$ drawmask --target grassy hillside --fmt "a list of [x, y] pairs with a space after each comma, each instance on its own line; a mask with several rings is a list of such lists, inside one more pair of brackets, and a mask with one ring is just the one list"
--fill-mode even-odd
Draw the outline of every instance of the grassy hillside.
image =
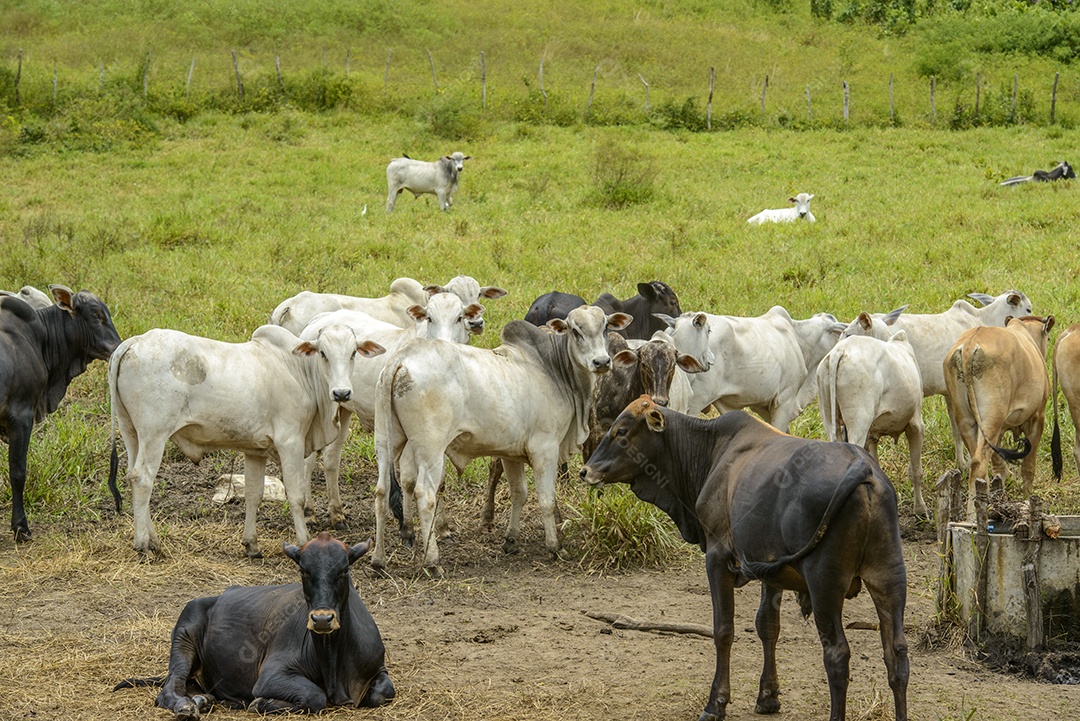
[[[796, 318], [827, 310], [846, 320], [863, 310], [939, 311], [967, 293], [1021, 289], [1062, 328], [1079, 319], [1076, 182], [1000, 189], [996, 182], [1072, 156], [1075, 135], [1066, 127], [1076, 107], [1072, 80], [1063, 81], [1056, 126], [1026, 125], [954, 131], [915, 121], [888, 128], [884, 79], [895, 72], [898, 96], [916, 104], [918, 37], [886, 38], [869, 29], [813, 20], [802, 6], [778, 13], [763, 3], [591, 3], [579, 8], [530, 0], [507, 8], [498, 3], [328, 4], [222, 3], [97, 3], [74, 5], [0, 2], [0, 49], [10, 70], [19, 47], [24, 49], [23, 104], [0, 119], [0, 288], [59, 283], [95, 291], [110, 305], [122, 337], [164, 326], [231, 341], [245, 340], [282, 299], [306, 289], [380, 296], [398, 275], [440, 283], [461, 272], [508, 289], [511, 296], [488, 304], [489, 332], [479, 342], [494, 346], [500, 325], [523, 314], [534, 296], [555, 288], [591, 297], [607, 289], [625, 298], [641, 280], [665, 279], [679, 292], [684, 309], [752, 316], [783, 303]], [[93, 514], [104, 475], [108, 435], [103, 366], [98, 364], [74, 386], [69, 403], [37, 432], [31, 464], [31, 517], [53, 511]], [[385, 164], [400, 153], [428, 159], [459, 149], [471, 154], [452, 213], [439, 213], [432, 198], [402, 197], [394, 214], [385, 215]], [[229, 92], [232, 47], [237, 47], [251, 97], [274, 88], [274, 55], [301, 77], [291, 89], [342, 87], [345, 48], [352, 54], [348, 101], [315, 112], [287, 99], [256, 109], [212, 101]], [[757, 113], [762, 79], [769, 73], [768, 120], [705, 133], [667, 122], [696, 98], [687, 116], [700, 117], [709, 65], [718, 68], [716, 112]], [[598, 62], [597, 114], [643, 104], [639, 72], [652, 84], [651, 103], [672, 109], [624, 126], [583, 122], [589, 82]], [[817, 225], [748, 228], [744, 219], [801, 191], [812, 192]], [[928, 404], [927, 478], [952, 465], [947, 419], [936, 400]], [[51, 108], [51, 60], [80, 80]], [[841, 79], [852, 80], [856, 121], [844, 129], [837, 104]], [[198, 56], [193, 112], [179, 114], [183, 85], [192, 54]], [[1037, 479], [1058, 509], [1072, 504], [1051, 481], [1045, 449]], [[807, 83], [815, 93], [815, 128], [781, 120], [802, 111]], [[490, 110], [478, 110], [479, 50], [487, 52]], [[939, 111], [967, 91], [957, 81], [939, 86]], [[987, 56], [988, 76], [1011, 78], [1013, 61]], [[617, 174], [634, 179], [629, 195], [646, 201], [620, 206], [626, 194], [608, 184]], [[889, 448], [884, 462], [894, 480], [904, 477], [905, 457]], [[543, 56], [550, 107], [545, 116], [534, 70]], [[814, 408], [798, 421], [796, 433], [821, 436]], [[152, 55], [149, 99], [143, 99], [139, 62]], [[425, 47], [437, 62], [441, 95], [433, 96]], [[1045, 78], [1053, 64], [1029, 60], [1020, 64]], [[387, 48], [393, 48], [390, 84], [381, 90]], [[106, 89], [94, 88], [100, 60], [106, 67]], [[336, 68], [320, 75], [322, 45]], [[858, 93], [877, 82], [872, 102]]]

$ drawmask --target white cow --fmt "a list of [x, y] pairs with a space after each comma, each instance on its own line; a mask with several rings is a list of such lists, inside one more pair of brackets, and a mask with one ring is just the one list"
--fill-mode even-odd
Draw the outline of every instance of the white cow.
[[[357, 337], [373, 341], [386, 349], [386, 354], [373, 361], [354, 364], [351, 379], [353, 392], [350, 399], [339, 405], [337, 436], [322, 451], [331, 523], [339, 528], [344, 526], [344, 511], [339, 490], [341, 455], [352, 417], [356, 417], [362, 428], [369, 432], [374, 430], [376, 388], [379, 376], [389, 356], [410, 339], [418, 337], [442, 340], [466, 345], [471, 337], [470, 324], [483, 313], [483, 307], [474, 303], [464, 308], [456, 295], [444, 292], [433, 295], [425, 308], [415, 304], [409, 309], [414, 319], [415, 329], [407, 330], [375, 319], [360, 311], [340, 310], [316, 316], [301, 334], [301, 339], [314, 339], [327, 328], [341, 326], [350, 328]], [[315, 454], [308, 457], [305, 479], [310, 480], [314, 468]], [[309, 516], [314, 514], [310, 507], [304, 510]]]
[[765, 209], [748, 219], [749, 224], [762, 224], [768, 222], [792, 222], [802, 219], [815, 223], [816, 219], [809, 209], [809, 204], [814, 194], [800, 193], [793, 197], [789, 198], [789, 202], [794, 203], [794, 207], [778, 209]]
[[[439, 292], [451, 292], [458, 296], [465, 307], [476, 303], [482, 298], [495, 299], [507, 295], [505, 290], [495, 286], [480, 286], [476, 280], [468, 276], [456, 276], [444, 285], [423, 285], [411, 278], [399, 278], [391, 283], [389, 294], [378, 298], [363, 298], [345, 295], [320, 293], [304, 291], [280, 303], [271, 314], [270, 323], [281, 326], [298, 335], [317, 314], [339, 310], [351, 310], [363, 312], [379, 320], [410, 330], [414, 329], [415, 321], [408, 309], [414, 305], [425, 306], [432, 295]], [[473, 318], [470, 327], [471, 332], [480, 333], [484, 327], [483, 317], [478, 315]]]
[[[928, 515], [922, 492], [921, 452], [924, 435], [922, 415], [922, 385], [915, 354], [903, 330], [885, 339], [868, 336], [851, 336], [840, 340], [819, 364], [816, 374], [820, 415], [828, 437], [833, 441], [844, 440], [866, 448], [878, 460], [878, 440], [884, 436], [897, 438], [904, 433], [909, 447], [909, 477], [914, 493], [914, 513], [918, 516]], [[868, 324], [871, 320], [865, 313], [860, 315]]]
[[[886, 323], [894, 331], [905, 330], [918, 362], [924, 396], [945, 395], [950, 424], [954, 428], [953, 437], [956, 461], [962, 466], [966, 466], [963, 441], [955, 427], [953, 408], [947, 396], [943, 366], [948, 351], [966, 330], [981, 326], [1004, 327], [1008, 317], [1024, 317], [1032, 314], [1032, 304], [1021, 291], [1008, 290], [996, 297], [973, 292], [967, 296], [981, 303], [983, 307], [977, 308], [964, 300], [957, 300], [946, 312], [935, 314], [901, 314], [899, 309], [887, 314], [874, 314], [872, 318]], [[870, 330], [855, 320], [844, 330], [842, 337], [870, 334]]]
[[16, 297], [23, 301], [36, 310], [47, 308], [53, 305], [53, 299], [47, 294], [32, 286], [24, 286], [17, 292], [13, 292], [0, 290], [0, 295], [6, 295]]
[[458, 185], [459, 175], [463, 168], [464, 161], [472, 159], [459, 151], [434, 161], [419, 161], [407, 157], [395, 158], [388, 164], [386, 171], [388, 186], [388, 197], [386, 205], [386, 212], [393, 212], [397, 196], [404, 190], [408, 190], [417, 198], [423, 194], [436, 194], [441, 210], [449, 211]]
[[125, 340], [110, 358], [109, 381], [114, 428], [117, 423], [127, 451], [128, 476], [132, 484], [136, 550], [145, 553], [161, 550], [150, 516], [149, 501], [167, 440], [171, 439], [186, 457], [197, 463], [207, 451], [222, 449], [240, 450], [245, 456], [246, 507], [243, 543], [250, 557], [261, 557], [256, 528], [256, 513], [262, 497], [265, 465], [269, 457], [279, 462], [299, 543], [308, 540], [303, 511], [305, 456], [329, 444], [337, 435], [338, 404], [351, 399], [351, 376], [357, 353], [370, 357], [384, 352], [377, 343], [358, 341], [350, 328], [339, 326], [325, 328], [316, 339], [301, 341], [285, 329], [269, 325], [257, 329], [248, 343], [226, 343], [159, 328]]
[[[714, 358], [708, 370], [689, 376], [694, 398], [689, 410], [696, 415], [712, 405], [721, 413], [734, 409], [750, 408], [775, 427], [786, 432], [791, 423], [814, 398], [816, 391], [814, 372], [821, 360], [835, 344], [844, 326], [829, 314], [820, 313], [807, 320], [793, 320], [784, 308], [776, 305], [761, 317], [751, 318], [705, 314], [710, 329], [708, 349]], [[688, 327], [685, 321], [673, 329], [672, 336], [680, 352], [695, 355], [682, 340]]]
[[502, 458], [511, 489], [512, 511], [504, 551], [516, 550], [521, 513], [527, 493], [524, 464], [531, 464], [544, 523], [546, 546], [554, 554], [560, 550], [555, 521], [555, 479], [558, 467], [577, 451], [588, 435], [589, 410], [593, 400], [597, 374], [609, 371], [611, 363], [604, 338], [607, 328], [617, 330], [629, 324], [631, 317], [620, 312], [607, 316], [596, 306], [584, 306], [571, 310], [565, 320], [551, 320], [546, 331], [525, 321], [512, 321], [501, 331], [502, 346], [492, 350], [419, 339], [409, 341], [388, 360], [379, 383], [376, 416], [376, 448], [380, 465], [376, 494], [376, 546], [371, 565], [385, 567], [390, 464], [398, 462], [403, 493], [415, 496], [424, 567], [436, 570], [440, 556], [433, 531], [437, 497], [442, 485], [446, 454], [460, 470], [472, 457], [493, 456]]

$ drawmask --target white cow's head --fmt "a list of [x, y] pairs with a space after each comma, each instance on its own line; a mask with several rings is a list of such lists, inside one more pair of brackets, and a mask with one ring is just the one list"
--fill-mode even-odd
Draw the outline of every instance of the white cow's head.
[[840, 339], [852, 336], [868, 336], [887, 341], [894, 333], [892, 326], [908, 306], [905, 305], [879, 317], [873, 317], [864, 311], [859, 314], [840, 334]]
[[793, 197], [789, 198], [789, 201], [795, 204], [796, 211], [799, 218], [805, 218], [809, 212], [809, 208], [810, 200], [815, 196], [812, 194], [800, 193]]
[[715, 355], [710, 346], [710, 337], [711, 331], [707, 315], [702, 312], [685, 312], [676, 319], [657, 313], [657, 317], [668, 323], [670, 335], [678, 352], [692, 357], [697, 360], [703, 371], [708, 371], [715, 361]]
[[1025, 294], [1017, 290], [1008, 290], [996, 297], [980, 293], [971, 293], [967, 296], [981, 303], [984, 307], [981, 311], [983, 325], [1000, 326], [1006, 325], [1008, 316], [1016, 318], [1032, 315], [1032, 304]]
[[605, 314], [599, 307], [587, 305], [575, 308], [569, 312], [566, 319], [551, 319], [546, 326], [552, 333], [568, 335], [568, 353], [572, 362], [580, 367], [597, 374], [606, 373], [611, 367], [611, 359], [608, 351], [605, 337], [608, 330], [621, 330], [630, 324], [633, 316], [623, 313]]
[[474, 302], [465, 306], [456, 294], [441, 292], [431, 296], [426, 307], [418, 305], [411, 306], [406, 310], [416, 322], [417, 336], [432, 339], [439, 339], [454, 343], [467, 344], [476, 324], [480, 324], [482, 329], [484, 307]]
[[[474, 278], [467, 276], [456, 276], [444, 285], [430, 285], [423, 287], [430, 297], [440, 293], [452, 293], [461, 299], [462, 304], [466, 306], [478, 303], [482, 298], [495, 299], [505, 296], [508, 292], [498, 286], [481, 286]], [[476, 315], [469, 323], [468, 327], [471, 333], [476, 334], [482, 333], [484, 329], [484, 320], [481, 315]]]
[[463, 169], [463, 164], [465, 160], [470, 160], [472, 156], [467, 156], [460, 152], [455, 152], [450, 155], [444, 157], [453, 163], [455, 169], [459, 174]]
[[350, 400], [352, 392], [352, 372], [356, 356], [372, 357], [385, 353], [384, 347], [370, 340], [358, 341], [351, 328], [341, 325], [331, 325], [321, 330], [315, 340], [301, 341], [293, 350], [294, 355], [310, 357], [318, 355], [324, 367], [330, 396], [336, 403], [344, 403]]

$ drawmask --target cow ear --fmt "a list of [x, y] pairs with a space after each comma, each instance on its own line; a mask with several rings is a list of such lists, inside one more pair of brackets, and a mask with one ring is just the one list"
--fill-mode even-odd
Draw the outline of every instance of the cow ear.
[[706, 370], [697, 359], [689, 355], [684, 354], [678, 356], [677, 361], [678, 366], [686, 373], [698, 373], [703, 372]]
[[[994, 297], [981, 293], [969, 293], [967, 297], [977, 301], [984, 306], [988, 305], [994, 301]], [[1008, 302], [1012, 302], [1011, 296]]]
[[910, 305], [905, 305], [891, 311], [885, 316], [884, 321], [886, 325], [893, 325], [901, 315]]
[[663, 413], [655, 406], [649, 409], [645, 415], [648, 428], [654, 432], [662, 432], [665, 427], [665, 421]]
[[607, 328], [610, 330], [620, 330], [625, 328], [632, 322], [633, 318], [630, 314], [619, 312], [607, 316]]
[[651, 283], [646, 283], [642, 282], [637, 284], [638, 293], [642, 296], [650, 300], [655, 300], [657, 294]]
[[300, 547], [283, 541], [283, 550], [286, 555], [298, 564], [300, 563], [302, 551]]
[[481, 305], [477, 303], [472, 303], [464, 308], [463, 312], [465, 317], [468, 319], [478, 319], [483, 315], [485, 308]]
[[1055, 323], [1055, 319], [1052, 315], [1047, 317], [1044, 321], [1043, 326], [1043, 334], [1048, 335]]
[[463, 157], [463, 160], [471, 160], [473, 156], [469, 155]]
[[797, 201], [795, 197], [789, 197], [789, 202], [794, 203], [798, 202]]
[[617, 352], [612, 359], [617, 367], [629, 367], [636, 363], [638, 359], [638, 354], [634, 350], [627, 349]]
[[844, 324], [837, 321], [833, 321], [827, 328], [827, 332], [840, 336], [846, 330], [846, 326]]
[[422, 306], [418, 304], [415, 304], [408, 307], [406, 311], [416, 322], [427, 320], [427, 316], [426, 309]]
[[1004, 326], [1008, 326], [1010, 322], [1014, 319], [1014, 316], [1010, 315], [1004, 319]]
[[318, 345], [310, 341], [302, 341], [293, 349], [292, 353], [297, 356], [311, 357], [319, 352]]
[[864, 311], [858, 315], [857, 320], [859, 324], [864, 330], [869, 331], [872, 327], [872, 319], [869, 314]]
[[370, 340], [364, 340], [366, 341], [359, 342], [356, 347], [358, 353], [365, 357], [374, 357], [386, 353], [386, 348], [374, 341]]
[[889, 342], [908, 342], [908, 338], [905, 330], [897, 331], [890, 337]]
[[63, 285], [57, 284], [51, 284], [49, 287], [54, 299], [56, 305], [70, 314], [74, 314], [75, 310], [72, 300], [73, 295], [73, 291], [69, 288]]
[[545, 324], [549, 331], [557, 335], [565, 334], [569, 328], [568, 324], [562, 319], [551, 319]]
[[1022, 301], [1020, 294], [1016, 293], [1011, 293], [1007, 299], [1008, 304], [1010, 305], [1019, 307], [1021, 305]]
[[427, 293], [429, 297], [442, 292], [448, 292], [444, 287], [434, 284], [423, 286], [423, 290]]
[[493, 286], [483, 286], [480, 291], [480, 296], [491, 299], [495, 299], [503, 297], [507, 295], [507, 291], [499, 287]]
[[667, 325], [669, 329], [673, 329], [677, 320], [666, 314], [660, 313], [652, 313], [653, 317], [659, 319]]
[[367, 553], [373, 544], [373, 540], [370, 538], [367, 540], [352, 546], [348, 550], [348, 556], [350, 565], [354, 563]]
[[693, 322], [696, 327], [701, 328], [707, 325], [708, 320], [707, 315], [703, 312], [697, 314], [694, 318]]

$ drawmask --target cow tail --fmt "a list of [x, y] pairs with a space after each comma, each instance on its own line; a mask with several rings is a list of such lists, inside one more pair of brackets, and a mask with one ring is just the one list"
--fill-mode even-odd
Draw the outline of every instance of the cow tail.
[[866, 460], [858, 458], [848, 468], [841, 480], [837, 485], [815, 533], [804, 547], [793, 554], [768, 562], [741, 560], [737, 571], [752, 579], [766, 579], [778, 573], [783, 566], [797, 562], [813, 551], [828, 531], [828, 527], [847, 499], [856, 488], [863, 484], [874, 484], [873, 470]]
[[109, 364], [108, 378], [110, 402], [110, 414], [111, 418], [110, 431], [112, 435], [109, 467], [108, 488], [112, 495], [117, 513], [121, 513], [122, 505], [122, 498], [117, 486], [119, 460], [117, 450], [117, 439], [119, 422], [117, 406], [120, 402], [118, 392], [118, 376], [120, 363], [122, 359], [122, 353], [126, 352], [126, 348], [114, 354]]
[[[1053, 428], [1051, 443], [1051, 447], [1052, 469], [1056, 480], [1060, 482], [1063, 470], [1063, 462], [1061, 450], [1061, 445], [1059, 425], [1059, 415], [1057, 399], [1058, 399], [1058, 371], [1056, 361], [1056, 347], [1053, 362], [1052, 398]], [[1060, 345], [1061, 338], [1057, 341]]]
[[839, 403], [837, 393], [837, 378], [839, 370], [839, 366], [843, 356], [843, 352], [829, 355], [829, 388], [830, 398], [829, 398], [832, 427], [831, 432], [833, 438], [838, 441], [842, 440], [846, 442], [846, 428], [842, 428]]
[[[980, 433], [986, 441], [987, 445], [1002, 458], [1008, 461], [1021, 460], [1033, 449], [1029, 440], [1025, 438], [1020, 438], [1017, 449], [1012, 450], [996, 446], [984, 429], [978, 407], [974, 389], [971, 383], [970, 374], [963, 366], [963, 349], [958, 349], [957, 353], [961, 354], [960, 361], [960, 379], [964, 384], [969, 404], [972, 414]], [[972, 351], [972, 355], [981, 350], [977, 345]]]

